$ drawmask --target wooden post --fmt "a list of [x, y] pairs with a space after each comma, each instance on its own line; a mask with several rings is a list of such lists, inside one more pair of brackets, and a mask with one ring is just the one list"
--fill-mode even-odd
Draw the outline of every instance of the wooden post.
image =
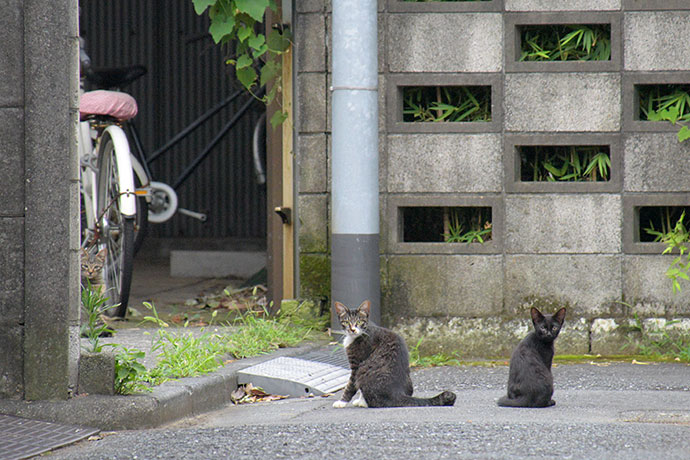
[[292, 44], [282, 56], [282, 107], [287, 116], [282, 126], [282, 207], [291, 211], [289, 220], [283, 223], [283, 298], [294, 298], [294, 272], [295, 262], [294, 239], [294, 198], [293, 167], [294, 161], [293, 138], [293, 119], [292, 106], [293, 102], [292, 81]]

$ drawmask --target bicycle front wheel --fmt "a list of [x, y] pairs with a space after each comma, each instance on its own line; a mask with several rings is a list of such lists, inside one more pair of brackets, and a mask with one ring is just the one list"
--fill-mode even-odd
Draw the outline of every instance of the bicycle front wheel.
[[98, 249], [107, 248], [107, 255], [103, 273], [105, 283], [108, 308], [105, 313], [109, 316], [124, 318], [127, 311], [132, 275], [134, 251], [134, 218], [122, 214], [120, 207], [120, 200], [121, 190], [133, 189], [133, 185], [123, 184], [118, 168], [117, 156], [125, 153], [116, 151], [116, 144], [109, 132], [105, 131], [102, 136], [99, 150], [98, 161], [97, 214], [99, 230]]

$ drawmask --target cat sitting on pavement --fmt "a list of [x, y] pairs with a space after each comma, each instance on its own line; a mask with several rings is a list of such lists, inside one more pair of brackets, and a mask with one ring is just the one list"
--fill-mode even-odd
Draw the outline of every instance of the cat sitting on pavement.
[[532, 307], [530, 312], [534, 327], [534, 331], [527, 335], [518, 345], [512, 354], [510, 362], [507, 395], [500, 398], [497, 402], [499, 406], [514, 407], [546, 407], [556, 405], [552, 398], [553, 392], [553, 378], [551, 370], [552, 361], [554, 354], [554, 341], [558, 336], [564, 321], [566, 309], [562, 308], [552, 315], [544, 315], [537, 309]]
[[356, 406], [365, 407], [443, 406], [453, 406], [457, 395], [447, 390], [431, 398], [412, 397], [413, 387], [410, 377], [408, 352], [403, 338], [392, 331], [369, 322], [371, 303], [367, 299], [355, 310], [351, 310], [339, 302], [335, 302], [335, 309], [345, 333], [344, 343], [351, 369], [351, 376], [341, 399], [332, 405], [336, 408], [344, 408], [359, 390], [360, 395], [351, 403]]

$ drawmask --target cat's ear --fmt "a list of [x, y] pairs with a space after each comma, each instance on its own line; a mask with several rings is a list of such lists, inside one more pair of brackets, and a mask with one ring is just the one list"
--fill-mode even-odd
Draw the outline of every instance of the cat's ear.
[[81, 248], [81, 252], [80, 253], [82, 257], [88, 257], [88, 253], [85, 248]]
[[368, 317], [370, 315], [371, 303], [369, 300], [365, 300], [358, 308], [357, 311], [364, 314]]
[[337, 315], [340, 317], [347, 313], [348, 312], [348, 308], [343, 304], [337, 301], [334, 302], [334, 307]]
[[96, 257], [104, 261], [105, 261], [107, 254], [107, 247], [105, 247], [99, 251], [96, 255]]
[[533, 307], [530, 310], [532, 321], [535, 324], [542, 322], [544, 320], [544, 316], [537, 308]]
[[566, 312], [566, 308], [564, 307], [560, 309], [554, 314], [554, 319], [556, 319], [558, 323], [562, 325], [563, 324]]

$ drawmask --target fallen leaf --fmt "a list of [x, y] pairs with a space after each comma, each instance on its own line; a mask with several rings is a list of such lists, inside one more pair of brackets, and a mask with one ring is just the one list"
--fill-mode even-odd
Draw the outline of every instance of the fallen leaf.
[[258, 402], [269, 401], [273, 401], [287, 398], [289, 396], [279, 395], [273, 395], [266, 392], [260, 387], [256, 387], [250, 383], [240, 386], [230, 394], [231, 400], [234, 404], [241, 404]]

